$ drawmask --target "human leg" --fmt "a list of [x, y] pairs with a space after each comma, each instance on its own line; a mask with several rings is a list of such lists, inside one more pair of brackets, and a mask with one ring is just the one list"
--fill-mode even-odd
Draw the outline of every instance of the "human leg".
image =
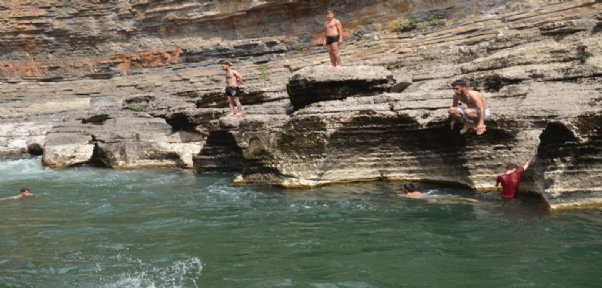
[[462, 110], [464, 126], [460, 131], [460, 134], [464, 134], [469, 130], [475, 127], [474, 123], [478, 123], [479, 119], [479, 115], [478, 110], [471, 108], [466, 108]]
[[237, 107], [238, 113], [235, 114], [238, 116], [242, 116], [243, 114], [242, 110], [243, 112], [242, 106], [240, 102], [239, 97], [233, 97], [233, 100]]
[[448, 110], [448, 112], [451, 118], [451, 121], [450, 126], [453, 131], [456, 122], [458, 121], [463, 122], [466, 126], [465, 122], [466, 122], [464, 119], [463, 108], [455, 107], [450, 107]]
[[332, 66], [335, 67], [336, 67], [336, 57], [333, 51], [332, 46], [331, 44], [327, 44], [327, 47], [331, 63]]
[[234, 101], [234, 97], [230, 96], [227, 96], [228, 102], [229, 103], [230, 113], [229, 112], [228, 116], [233, 116], [235, 115], [234, 106], [235, 105]]
[[332, 62], [334, 58], [333, 66], [335, 67], [337, 67], [341, 66], [341, 58], [339, 50], [339, 43], [337, 42], [335, 42], [330, 45], [332, 53], [331, 62]]

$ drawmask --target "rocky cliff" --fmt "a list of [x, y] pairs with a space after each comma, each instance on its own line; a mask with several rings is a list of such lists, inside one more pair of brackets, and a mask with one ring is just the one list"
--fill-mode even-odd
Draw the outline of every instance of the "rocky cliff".
[[[485, 1], [408, 1], [210, 1], [198, 0], [18, 1], [0, 0], [0, 92], [0, 154], [23, 153], [43, 154], [44, 165], [59, 168], [90, 162], [113, 168], [164, 167], [194, 168], [198, 171], [223, 169], [243, 171], [236, 182], [302, 187], [353, 181], [386, 180], [424, 180], [454, 182], [482, 190], [490, 190], [507, 162], [524, 162], [532, 153], [539, 153], [533, 168], [526, 173], [521, 190], [540, 193], [553, 209], [602, 204], [601, 174], [602, 96], [602, 2], [594, 0], [564, 1]], [[483, 92], [493, 112], [484, 136], [458, 135], [459, 126], [451, 131], [446, 110], [451, 104], [451, 81], [465, 78], [473, 89]], [[328, 59], [319, 37], [326, 8], [334, 8], [346, 29], [346, 44], [342, 49], [344, 67], [335, 71], [327, 67]], [[223, 73], [217, 64], [222, 59], [230, 60], [245, 78], [242, 100], [245, 110], [245, 117], [227, 117], [227, 104], [222, 95]]]

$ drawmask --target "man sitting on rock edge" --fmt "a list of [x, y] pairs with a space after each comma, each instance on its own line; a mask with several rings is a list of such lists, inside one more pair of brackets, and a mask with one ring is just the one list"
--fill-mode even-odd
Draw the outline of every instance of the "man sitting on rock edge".
[[[454, 90], [453, 105], [447, 110], [452, 118], [450, 126], [453, 131], [454, 126], [457, 121], [461, 121], [464, 125], [463, 129], [459, 133], [464, 134], [476, 125], [477, 135], [481, 135], [487, 130], [484, 121], [490, 118], [490, 111], [483, 95], [476, 91], [471, 91], [467, 89], [467, 83], [463, 80], [456, 80], [451, 84]], [[467, 105], [467, 108], [458, 107], [460, 101]]]

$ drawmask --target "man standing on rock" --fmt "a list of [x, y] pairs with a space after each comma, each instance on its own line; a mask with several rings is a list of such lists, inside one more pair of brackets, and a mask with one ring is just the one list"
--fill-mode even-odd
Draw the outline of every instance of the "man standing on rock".
[[332, 66], [335, 67], [341, 67], [341, 57], [339, 53], [339, 47], [343, 42], [343, 30], [342, 25], [340, 21], [334, 18], [334, 13], [331, 9], [326, 12], [327, 21], [325, 23], [326, 33], [323, 41], [323, 45], [327, 47], [329, 54]]
[[503, 189], [501, 196], [502, 198], [507, 199], [518, 198], [517, 192], [520, 184], [521, 177], [524, 172], [534, 160], [536, 155], [533, 155], [523, 166], [519, 168], [516, 164], [508, 164], [506, 173], [498, 176], [495, 187], [499, 187], [500, 182]]
[[[458, 80], [451, 83], [454, 91], [453, 102], [453, 106], [447, 110], [452, 118], [451, 123], [451, 129], [453, 130], [454, 126], [457, 121], [461, 121], [464, 125], [463, 129], [459, 133], [463, 134], [476, 125], [477, 135], [482, 135], [486, 130], [485, 120], [489, 119], [490, 115], [490, 111], [483, 95], [476, 91], [468, 91], [466, 82], [462, 80]], [[458, 107], [460, 101], [467, 105], [467, 108]]]
[[[223, 62], [221, 66], [222, 70], [226, 71], [226, 83], [225, 94], [227, 97], [229, 103], [230, 113], [228, 116], [235, 116], [233, 115], [241, 116], [243, 115], [242, 111], [242, 106], [239, 100], [239, 96], [240, 92], [239, 85], [243, 83], [243, 77], [236, 71], [231, 69], [231, 63], [227, 62]], [[239, 112], [235, 114], [234, 106], [236, 106]]]

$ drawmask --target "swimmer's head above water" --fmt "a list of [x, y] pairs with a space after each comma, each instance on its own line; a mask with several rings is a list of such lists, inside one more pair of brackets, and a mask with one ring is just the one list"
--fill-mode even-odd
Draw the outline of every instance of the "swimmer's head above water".
[[24, 188], [23, 187], [20, 191], [20, 195], [24, 197], [34, 196], [33, 195], [29, 190], [30, 189]]

